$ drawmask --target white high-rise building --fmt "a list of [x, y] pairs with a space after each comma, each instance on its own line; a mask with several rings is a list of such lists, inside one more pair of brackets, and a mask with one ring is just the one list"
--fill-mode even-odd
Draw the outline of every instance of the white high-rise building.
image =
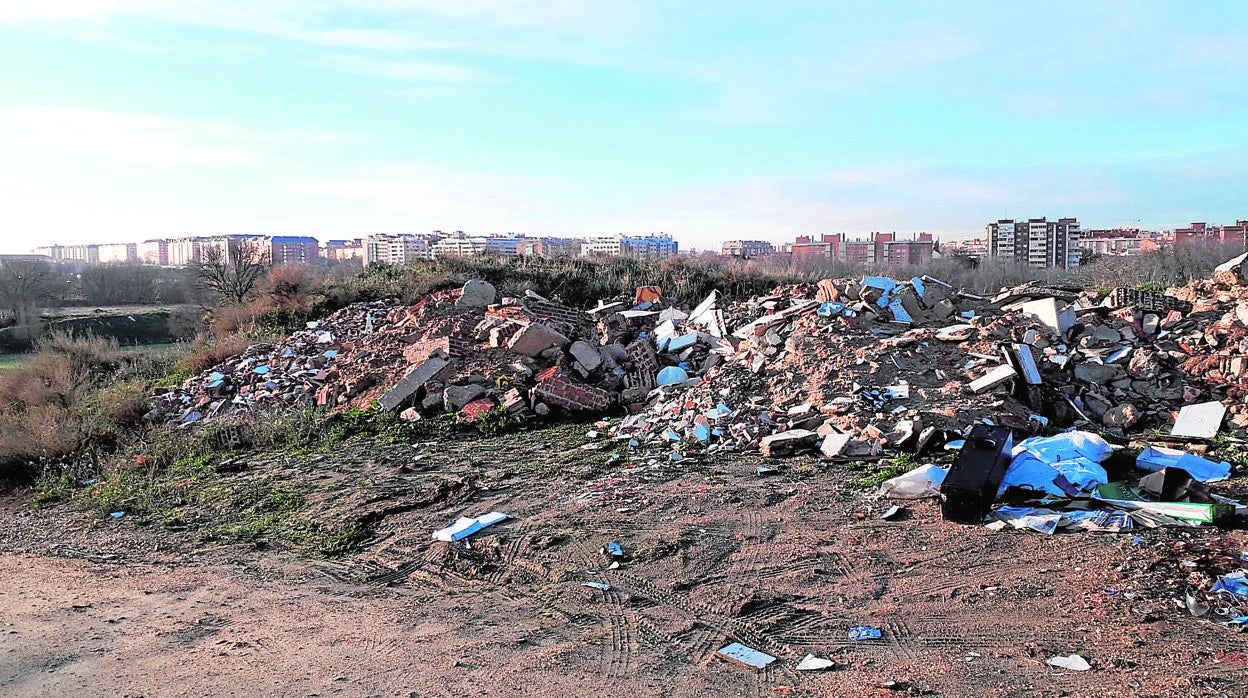
[[374, 234], [367, 237], [364, 243], [365, 251], [364, 266], [379, 264], [402, 265], [413, 261], [433, 259], [433, 255], [429, 239], [421, 236], [406, 234]]

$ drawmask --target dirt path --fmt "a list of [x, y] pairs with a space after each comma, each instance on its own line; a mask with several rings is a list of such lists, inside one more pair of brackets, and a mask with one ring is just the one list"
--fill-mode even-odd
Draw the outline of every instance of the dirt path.
[[[1183, 581], [1182, 558], [1205, 565], [1206, 550], [1248, 550], [1244, 532], [1154, 530], [1123, 534], [1044, 535], [946, 524], [932, 502], [911, 503], [901, 520], [880, 521], [884, 503], [847, 484], [851, 475], [792, 466], [782, 477], [758, 478], [750, 461], [649, 478], [529, 471], [519, 467], [496, 484], [422, 506], [392, 507], [357, 552], [329, 562], [246, 546], [195, 549], [190, 536], [54, 510], [33, 512], [14, 499], [0, 509], [0, 694], [23, 696], [328, 696], [813, 696], [846, 695], [1039, 696], [1248, 696], [1248, 637], [1190, 618], [1171, 601]], [[517, 454], [486, 450], [477, 442], [464, 446], [472, 458], [427, 459], [391, 469], [400, 480], [493, 473]], [[460, 515], [507, 511], [514, 519], [473, 536], [470, 546], [432, 541], [428, 532]], [[761, 673], [715, 659], [713, 652], [733, 641], [776, 655], [779, 661]], [[1045, 659], [1073, 652], [1087, 656], [1093, 669], [1077, 673], [1050, 668]], [[834, 671], [807, 675], [792, 668], [808, 652], [836, 660]], [[598, 550], [616, 540], [630, 556], [616, 570]], [[860, 624], [880, 629], [878, 640], [850, 641], [847, 630]], [[359, 467], [377, 473], [380, 459]]]

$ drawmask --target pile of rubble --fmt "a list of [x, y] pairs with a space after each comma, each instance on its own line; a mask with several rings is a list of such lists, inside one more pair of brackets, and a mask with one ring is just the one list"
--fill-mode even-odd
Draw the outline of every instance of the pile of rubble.
[[727, 315], [738, 322], [737, 330], [707, 345], [710, 358], [691, 379], [657, 388], [644, 411], [624, 419], [618, 429], [636, 444], [666, 447], [684, 457], [703, 452], [760, 450], [764, 455], [780, 456], [817, 448], [827, 457], [861, 458], [897, 448], [919, 453], [955, 438], [976, 423], [996, 424], [1035, 434], [1042, 427], [1084, 426], [1124, 439], [1143, 432], [1166, 432], [1173, 443], [1214, 438], [1226, 417], [1233, 426], [1248, 427], [1248, 407], [1242, 399], [1248, 388], [1248, 292], [1241, 259], [1227, 263], [1214, 280], [1195, 282], [1164, 295], [1120, 287], [1100, 300], [1078, 289], [1026, 286], [1010, 289], [991, 299], [959, 292], [932, 278], [917, 278], [904, 283], [872, 276], [852, 282], [823, 281], [816, 288], [794, 287], [732, 307]]
[[829, 458], [863, 458], [900, 448], [920, 453], [954, 439], [978, 422], [1034, 433], [1043, 427], [1091, 426], [1112, 436], [1168, 429], [1176, 441], [1213, 437], [1224, 422], [1248, 427], [1248, 293], [1241, 258], [1220, 267], [1214, 278], [1160, 294], [1118, 288], [1101, 300], [1078, 289], [1022, 286], [989, 298], [963, 292], [929, 276], [900, 280], [869, 276], [777, 288], [769, 295], [727, 304], [715, 292], [691, 309], [647, 286], [628, 301], [604, 302], [585, 312], [533, 294], [500, 300], [491, 284], [472, 280], [461, 289], [437, 292], [411, 307], [384, 302], [354, 304], [275, 344], [257, 345], [160, 397], [151, 417], [185, 425], [232, 411], [271, 406], [367, 407], [373, 404], [413, 419], [452, 411], [471, 421], [498, 407], [517, 420], [561, 410], [599, 412], [622, 407], [628, 415], [613, 427], [616, 436], [638, 447], [664, 449], [678, 459], [704, 453], [758, 450], [771, 457], [818, 449]]

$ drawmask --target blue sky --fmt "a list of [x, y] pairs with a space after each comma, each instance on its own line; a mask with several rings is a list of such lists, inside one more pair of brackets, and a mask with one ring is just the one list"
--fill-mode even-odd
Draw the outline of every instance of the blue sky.
[[189, 233], [261, 231], [347, 237], [374, 232], [449, 230], [567, 234], [669, 232], [690, 248], [741, 237], [782, 241], [804, 233], [926, 230], [950, 238], [978, 234], [987, 220], [1005, 216], [1078, 216], [1087, 228], [1129, 225], [1169, 228], [1194, 220], [1230, 221], [1248, 214], [1248, 2], [807, 2], [530, 0], [0, 0], [0, 251], [22, 251], [44, 242], [122, 241]]

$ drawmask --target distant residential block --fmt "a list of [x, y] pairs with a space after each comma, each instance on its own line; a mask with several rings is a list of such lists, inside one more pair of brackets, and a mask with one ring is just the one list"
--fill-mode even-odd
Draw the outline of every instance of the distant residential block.
[[182, 237], [168, 240], [166, 246], [167, 261], [170, 266], [186, 266], [199, 264], [202, 259], [202, 252], [201, 239], [196, 237]]
[[115, 244], [102, 244], [98, 246], [97, 257], [100, 264], [122, 264], [133, 263], [137, 261], [137, 243], [117, 243]]
[[1080, 250], [1099, 255], [1131, 255], [1158, 250], [1164, 240], [1161, 233], [1133, 228], [1086, 230], [1081, 232], [1078, 245]]
[[1238, 220], [1232, 225], [1210, 225], [1204, 222], [1195, 222], [1184, 228], [1176, 228], [1173, 232], [1175, 245], [1194, 242], [1229, 244], [1248, 246], [1248, 220]]
[[721, 255], [742, 258], [754, 258], [775, 254], [775, 248], [773, 244], [767, 241], [749, 240], [735, 240], [721, 243]]
[[1009, 259], [1033, 268], [1073, 268], [1079, 265], [1079, 251], [1080, 229], [1078, 221], [1074, 218], [1062, 218], [1052, 222], [1043, 217], [1020, 221], [1002, 219], [986, 225], [986, 232], [990, 257]]
[[[462, 231], [457, 231], [450, 236], [443, 238], [432, 245], [432, 253], [435, 258], [456, 258], [469, 257], [483, 254], [490, 249], [487, 238], [466, 236]], [[505, 242], [502, 246], [505, 250]], [[512, 248], [514, 253], [514, 244]]]
[[604, 236], [588, 237], [583, 239], [581, 247], [581, 255], [589, 257], [604, 256], [620, 256], [622, 249], [622, 236]]
[[375, 234], [367, 237], [364, 242], [365, 252], [365, 266], [380, 264], [400, 265], [419, 260], [433, 259], [430, 240], [425, 237], [407, 234]]
[[355, 259], [363, 260], [365, 256], [365, 244], [362, 238], [352, 240], [330, 240], [324, 243], [324, 259], [331, 263], [343, 262]]
[[669, 235], [660, 234], [656, 235], [632, 236], [621, 236], [621, 255], [641, 259], [662, 259], [675, 256], [679, 253], [678, 243]]
[[786, 247], [794, 262], [839, 261], [854, 264], [886, 266], [904, 266], [921, 264], [932, 259], [934, 240], [930, 233], [915, 233], [908, 238], [900, 237], [894, 232], [884, 233], [872, 233], [868, 239], [848, 239], [845, 234], [823, 234], [817, 239], [812, 236], [799, 236]]
[[518, 243], [516, 247], [516, 253], [521, 256], [531, 256], [552, 257], [575, 256], [581, 254], [582, 246], [582, 241], [578, 239], [567, 238], [540, 237], [542, 238], [526, 238]]
[[137, 244], [136, 251], [137, 260], [142, 264], [149, 265], [167, 266], [170, 264], [169, 259], [169, 241], [165, 240], [147, 240]]
[[287, 264], [315, 264], [320, 262], [320, 244], [316, 238], [308, 236], [274, 236], [269, 238], [270, 258], [274, 265]]

